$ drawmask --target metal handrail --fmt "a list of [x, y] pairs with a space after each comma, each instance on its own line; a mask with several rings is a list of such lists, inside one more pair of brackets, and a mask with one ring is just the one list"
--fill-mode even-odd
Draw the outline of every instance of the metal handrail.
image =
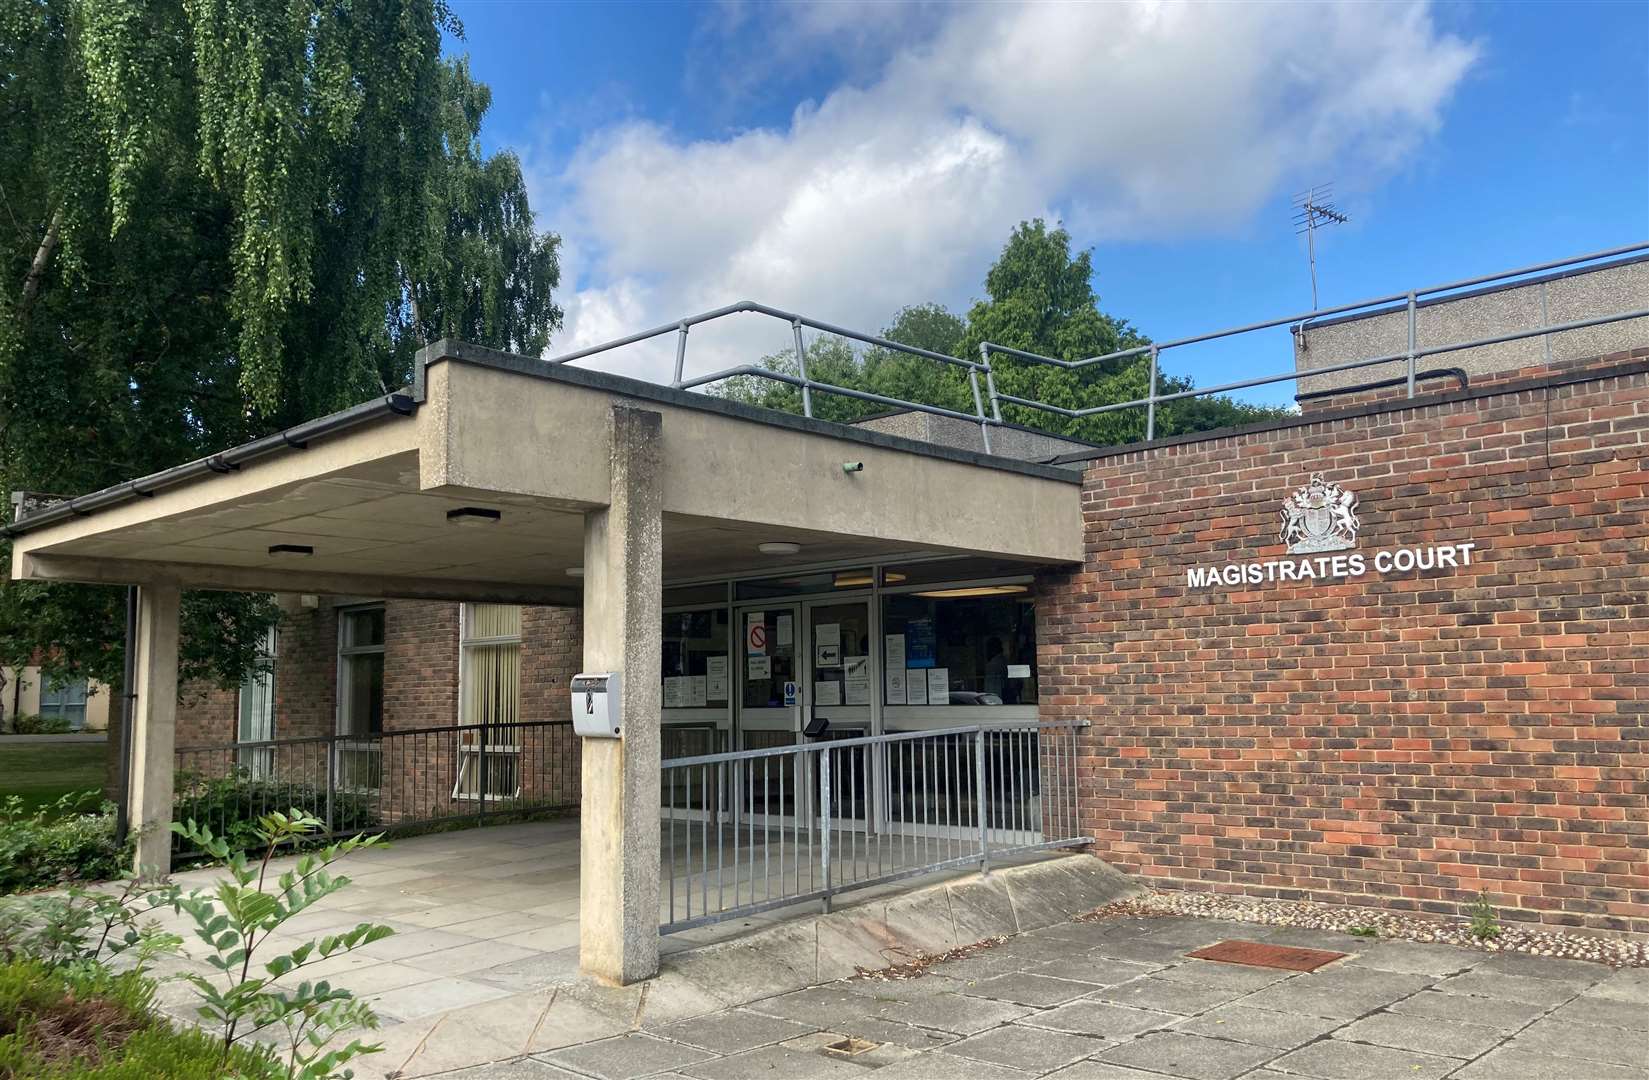
[[[549, 363], [567, 363], [673, 333], [678, 334], [672, 387], [686, 390], [744, 375], [794, 386], [801, 391], [804, 416], [813, 417], [812, 393], [816, 392], [978, 423], [985, 452], [991, 452], [990, 428], [1005, 425], [1000, 407], [1005, 403], [1075, 419], [1132, 408], [1146, 408], [1146, 440], [1155, 438], [1158, 406], [1168, 402], [1404, 361], [1407, 397], [1416, 396], [1416, 361], [1425, 357], [1649, 316], [1649, 307], [1565, 323], [1424, 348], [1418, 346], [1416, 314], [1420, 298], [1518, 278], [1545, 271], [1649, 251], [1648, 241], [1430, 286], [1074, 360], [1051, 357], [986, 341], [979, 345], [979, 360], [960, 358], [904, 344], [753, 301], [742, 301], [548, 359]], [[1160, 394], [1160, 354], [1167, 350], [1315, 320], [1355, 312], [1378, 314], [1368, 309], [1402, 302], [1408, 315], [1408, 347], [1401, 353]], [[803, 327], [881, 348], [966, 369], [974, 404], [973, 413], [822, 382], [808, 376]], [[1072, 409], [997, 391], [992, 355], [1068, 370], [1144, 355], [1150, 358], [1148, 394], [1142, 398], [1079, 409]], [[684, 374], [689, 328], [739, 313], [755, 313], [791, 324], [799, 372], [794, 375], [749, 363], [686, 379]]]

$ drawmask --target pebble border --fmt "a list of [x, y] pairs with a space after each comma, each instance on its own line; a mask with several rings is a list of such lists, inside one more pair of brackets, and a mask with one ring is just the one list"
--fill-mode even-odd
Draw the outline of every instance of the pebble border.
[[1529, 929], [1515, 924], [1503, 924], [1497, 937], [1481, 939], [1470, 934], [1467, 921], [1443, 922], [1389, 910], [1336, 906], [1306, 901], [1272, 900], [1210, 893], [1154, 892], [1115, 902], [1075, 917], [1078, 922], [1096, 922], [1115, 917], [1188, 917], [1344, 932], [1374, 940], [1399, 940], [1450, 945], [1493, 953], [1511, 953], [1594, 962], [1614, 968], [1649, 967], [1649, 942], [1559, 931]]

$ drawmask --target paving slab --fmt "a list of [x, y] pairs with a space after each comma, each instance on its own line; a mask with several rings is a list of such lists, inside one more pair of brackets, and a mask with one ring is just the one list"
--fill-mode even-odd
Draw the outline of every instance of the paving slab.
[[1257, 991], [1243, 998], [1242, 1005], [1249, 1007], [1296, 1014], [1349, 1020], [1360, 1017], [1379, 1008], [1392, 1006], [1403, 996], [1387, 993], [1368, 993], [1331, 986], [1319, 986], [1302, 979], [1296, 979]]
[[1053, 1070], [1090, 1056], [1113, 1045], [1110, 1041], [1091, 1037], [1049, 1031], [1007, 1024], [961, 1040], [946, 1047], [945, 1053], [1037, 1073]]
[[1587, 991], [1588, 995], [1629, 1002], [1649, 1006], [1649, 968], [1637, 968], [1616, 971]]
[[876, 1080], [1024, 1080], [1029, 1074], [1023, 1071], [973, 1059], [955, 1056], [942, 1051], [933, 1051], [878, 1069], [872, 1074]]
[[1032, 1010], [1009, 1003], [945, 992], [888, 1004], [876, 1012], [883, 1019], [937, 1029], [960, 1035], [970, 1035], [1024, 1016]]
[[1227, 1003], [1245, 995], [1248, 991], [1198, 985], [1194, 983], [1177, 982], [1150, 975], [1095, 991], [1094, 998], [1139, 1008], [1188, 1015], [1193, 1015]]
[[749, 1008], [756, 1012], [834, 1029], [840, 1025], [876, 1013], [877, 1005], [867, 1005], [865, 995], [848, 989], [844, 983], [831, 983], [749, 1003]]
[[[1095, 1060], [1088, 1060], [1079, 1062], [1048, 1075], [1044, 1080], [1162, 1080], [1162, 1073], [1143, 1071], [1112, 1063]], [[1259, 1074], [1247, 1074], [1253, 1076]]]
[[1576, 996], [1579, 991], [1575, 987], [1563, 982], [1478, 969], [1459, 975], [1450, 977], [1436, 983], [1435, 988], [1443, 993], [1483, 997], [1549, 1007], [1558, 1006]]
[[538, 1059], [604, 1080], [624, 1080], [670, 1069], [678, 1070], [710, 1059], [714, 1056], [702, 1050], [636, 1032], [570, 1047], [542, 1055]]
[[528, 1058], [523, 1058], [464, 1069], [447, 1074], [450, 1080], [586, 1080], [580, 1075], [547, 1063]]
[[1649, 1068], [1649, 1032], [1630, 1030], [1569, 1021], [1553, 1017], [1540, 1020], [1519, 1032], [1506, 1045], [1508, 1049], [1545, 1056], [1567, 1057], [1636, 1067]]
[[1098, 984], [1070, 980], [1031, 972], [1015, 972], [988, 978], [967, 986], [959, 992], [971, 996], [1034, 1006], [1051, 1006], [1077, 999], [1103, 987]]
[[1494, 1028], [1432, 1018], [1382, 1012], [1364, 1018], [1335, 1031], [1334, 1038], [1463, 1059], [1475, 1058], [1498, 1045], [1504, 1039], [1504, 1033]]
[[768, 1016], [746, 1009], [734, 1009], [678, 1021], [652, 1029], [653, 1034], [719, 1054], [733, 1054], [784, 1041], [819, 1030], [815, 1026], [781, 1018]]
[[1196, 959], [1192, 959], [1180, 964], [1168, 967], [1154, 973], [1156, 978], [1170, 981], [1183, 982], [1218, 988], [1247, 991], [1256, 990], [1295, 977], [1299, 973], [1277, 969]]
[[1649, 1032], [1649, 1007], [1634, 1002], [1584, 995], [1550, 1013], [1552, 1019], [1575, 1023], [1594, 1024], [1628, 1029], [1634, 1031]]
[[1041, 963], [1030, 969], [1034, 973], [1091, 983], [1097, 986], [1113, 986], [1163, 969], [1159, 965], [1114, 959], [1091, 953], [1081, 953], [1073, 956]]
[[811, 1080], [833, 1080], [867, 1076], [866, 1068], [847, 1059], [827, 1057], [824, 1053], [804, 1051], [781, 1045], [774, 1045], [683, 1066], [681, 1073], [702, 1080], [770, 1080], [778, 1077]]
[[1100, 956], [1157, 965], [1166, 965], [1183, 961], [1187, 947], [1173, 942], [1154, 940], [1147, 936], [1123, 935], [1119, 934], [1100, 939], [1090, 951]]
[[1398, 1014], [1473, 1024], [1493, 1028], [1508, 1033], [1518, 1030], [1546, 1013], [1548, 1007], [1498, 999], [1445, 993], [1427, 989], [1389, 1005], [1389, 1011]]
[[1545, 1056], [1501, 1047], [1459, 1069], [1450, 1080], [1645, 1080], [1649, 1075], [1649, 1070], [1561, 1057]]
[[468, 1006], [509, 996], [509, 991], [496, 986], [455, 977], [434, 979], [385, 991], [376, 996], [373, 1007], [385, 1014], [405, 1020], [439, 1015]]
[[1483, 962], [1484, 954], [1452, 946], [1397, 940], [1379, 942], [1368, 946], [1339, 964], [1346, 967], [1365, 967], [1401, 973], [1442, 977], [1467, 971]]
[[[1334, 1039], [1328, 1039], [1312, 1043], [1276, 1059], [1273, 1065], [1278, 1070], [1326, 1080], [1369, 1080], [1375, 1078], [1413, 1077], [1419, 1080], [1438, 1080], [1461, 1066], [1462, 1061], [1458, 1059]], [[1500, 1080], [1512, 1080], [1509, 1075]]]
[[1579, 989], [1585, 989], [1606, 979], [1612, 970], [1598, 963], [1550, 957], [1533, 956], [1515, 953], [1502, 953], [1489, 956], [1476, 969], [1483, 972], [1494, 972], [1528, 978], [1535, 978], [1561, 982]]
[[1167, 1027], [1182, 1018], [1174, 1014], [1126, 1007], [1090, 999], [1084, 999], [1052, 1009], [1031, 1014], [1019, 1022], [1031, 1026], [1119, 1041], [1150, 1030]]
[[877, 1017], [864, 1016], [833, 1024], [830, 1030], [832, 1034], [855, 1037], [886, 1045], [891, 1045], [913, 1050], [931, 1050], [955, 1042], [960, 1037], [954, 1034], [881, 1019]]
[[1282, 1050], [1293, 1049], [1322, 1036], [1344, 1024], [1341, 1020], [1247, 1008], [1239, 1002], [1201, 1014], [1176, 1025], [1174, 1030], [1275, 1048]]
[[1098, 1060], [1113, 1064], [1144, 1068], [1191, 1080], [1231, 1080], [1270, 1061], [1278, 1055], [1277, 1049], [1176, 1032], [1155, 1032], [1096, 1055]]

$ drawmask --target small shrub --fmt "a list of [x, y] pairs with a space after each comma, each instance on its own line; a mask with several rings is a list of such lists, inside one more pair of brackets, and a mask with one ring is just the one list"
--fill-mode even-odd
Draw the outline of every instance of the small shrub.
[[23, 735], [69, 734], [74, 730], [69, 721], [62, 717], [51, 717], [32, 714], [17, 714], [12, 720], [12, 733]]
[[[172, 893], [171, 904], [192, 918], [197, 936], [211, 949], [205, 960], [219, 975], [185, 974], [200, 996], [199, 1016], [220, 1032], [224, 1067], [231, 1065], [233, 1053], [255, 1035], [284, 1031], [289, 1077], [315, 1080], [337, 1076], [350, 1059], [382, 1049], [355, 1039], [338, 1049], [327, 1049], [336, 1035], [355, 1028], [375, 1029], [379, 1022], [374, 1012], [349, 991], [323, 980], [276, 985], [288, 975], [392, 935], [392, 928], [363, 922], [351, 930], [292, 946], [276, 932], [291, 918], [350, 883], [347, 877], [331, 875], [329, 866], [352, 851], [378, 843], [381, 837], [354, 837], [302, 855], [268, 889], [271, 859], [284, 847], [294, 846], [323, 827], [319, 820], [294, 808], [289, 814], [269, 813], [255, 823], [262, 853], [258, 863], [193, 821], [172, 825], [172, 830], [227, 866], [230, 874], [210, 892]], [[269, 955], [271, 938], [285, 951]], [[255, 958], [265, 974], [254, 973]]]
[[[277, 808], [295, 810], [321, 821], [327, 817], [327, 794], [324, 786], [272, 779], [254, 778], [247, 769], [238, 766], [229, 776], [209, 777], [188, 771], [176, 774], [173, 821], [199, 821], [234, 851], [258, 850], [263, 844], [259, 823], [262, 817]], [[370, 832], [381, 824], [369, 796], [336, 790], [332, 799], [332, 832], [351, 834]], [[291, 847], [314, 842], [300, 835], [282, 841]], [[200, 850], [185, 843], [183, 850]]]
[[143, 969], [157, 954], [176, 950], [182, 939], [151, 924], [139, 924], [140, 912], [170, 903], [176, 890], [169, 886], [149, 888], [130, 878], [120, 893], [90, 890], [74, 885], [64, 892], [0, 899], [0, 962], [33, 961], [53, 966], [97, 965], [130, 951], [134, 969]]
[[115, 973], [94, 965], [53, 965], [36, 960], [18, 960], [0, 965], [0, 1076], [52, 1080], [211, 1080], [228, 1075], [259, 1078], [284, 1076], [285, 1069], [266, 1048], [237, 1048], [226, 1066], [222, 1048], [206, 1033], [193, 1029], [175, 1030], [152, 1009], [156, 984], [137, 970]]
[[120, 876], [130, 846], [116, 843], [114, 806], [104, 801], [94, 813], [84, 810], [99, 794], [95, 792], [65, 795], [52, 806], [28, 812], [19, 796], [10, 796], [0, 803], [0, 895], [76, 882], [109, 880]]
[[1502, 931], [1496, 911], [1490, 901], [1487, 892], [1482, 891], [1469, 909], [1470, 917], [1468, 932], [1471, 936], [1481, 941], [1487, 941], [1498, 937]]
[[1377, 938], [1379, 934], [1378, 929], [1372, 926], [1355, 926], [1348, 929], [1348, 933], [1352, 936], [1360, 938]]

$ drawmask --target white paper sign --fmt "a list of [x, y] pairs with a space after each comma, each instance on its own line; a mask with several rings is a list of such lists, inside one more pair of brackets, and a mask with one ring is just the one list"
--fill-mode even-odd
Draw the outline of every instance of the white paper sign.
[[1026, 678], [1031, 678], [1031, 669], [1030, 665], [1019, 665], [1011, 664], [1007, 666], [1007, 677], [1015, 679]]
[[748, 678], [752, 681], [765, 681], [771, 679], [771, 658], [766, 656], [749, 656], [748, 661]]
[[841, 683], [833, 681], [815, 681], [814, 686], [814, 699], [813, 704], [823, 706], [835, 706], [841, 704]]
[[685, 705], [692, 707], [705, 707], [707, 703], [707, 680], [705, 675], [687, 677], [687, 689]]
[[844, 675], [843, 690], [845, 705], [870, 705], [870, 675], [869, 658], [865, 656], [850, 656], [843, 658]]
[[839, 644], [818, 644], [816, 650], [816, 657], [815, 666], [822, 668], [837, 667], [841, 665], [841, 648]]
[[713, 701], [726, 701], [728, 696], [728, 664], [726, 656], [712, 656], [707, 659], [706, 690], [707, 699]]
[[767, 633], [764, 620], [764, 613], [754, 612], [746, 614], [746, 625], [745, 638], [747, 655], [754, 656], [767, 654]]
[[664, 678], [663, 691], [663, 708], [675, 708], [680, 707], [680, 682], [679, 677], [672, 676]]
[[792, 645], [793, 639], [793, 619], [789, 613], [780, 613], [777, 617], [776, 629], [777, 647], [788, 647]]
[[949, 689], [948, 668], [935, 668], [927, 669], [927, 696], [930, 704], [949, 704]]
[[885, 657], [884, 661], [885, 681], [885, 696], [887, 704], [902, 704], [906, 702], [905, 639], [903, 634], [890, 634], [885, 636]]
[[815, 644], [821, 646], [841, 646], [841, 627], [839, 623], [822, 623], [815, 628]]
[[913, 705], [928, 705], [926, 673], [925, 669], [906, 669], [906, 680], [907, 703]]

